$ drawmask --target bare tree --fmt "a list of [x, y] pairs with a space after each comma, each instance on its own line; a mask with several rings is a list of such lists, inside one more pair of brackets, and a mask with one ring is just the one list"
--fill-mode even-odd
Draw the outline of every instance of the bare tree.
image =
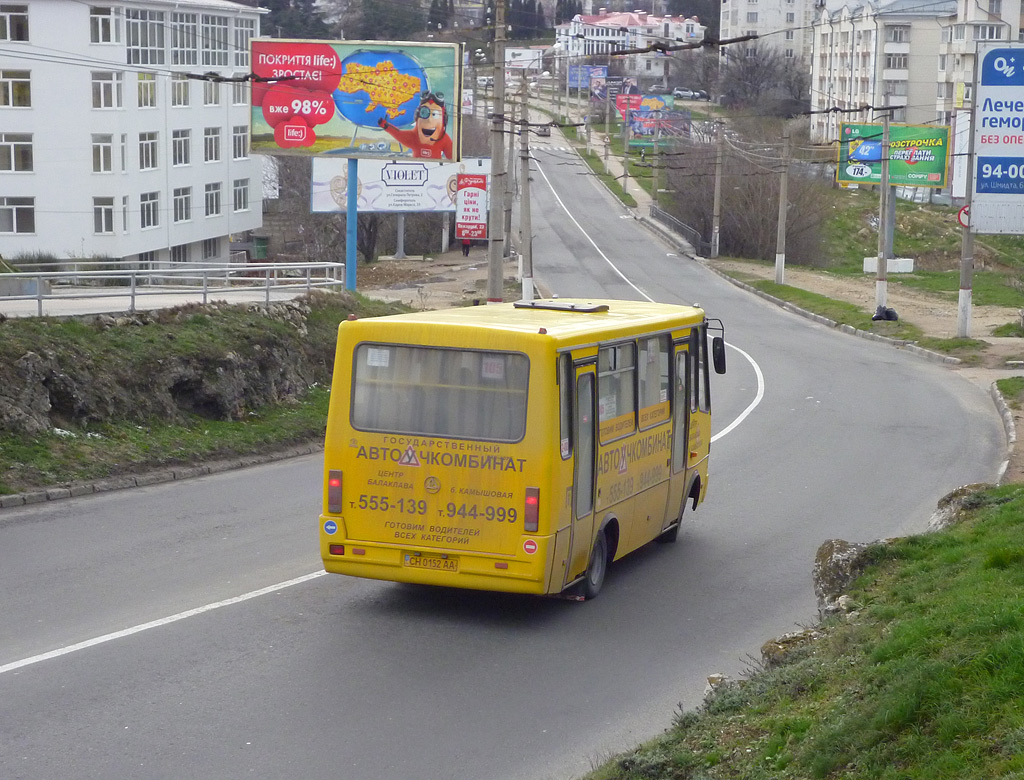
[[722, 72], [721, 87], [723, 94], [723, 104], [732, 107], [752, 109], [763, 115], [782, 116], [793, 116], [809, 108], [809, 70], [805, 61], [798, 57], [787, 57], [779, 49], [759, 41], [755, 41], [738, 47], [731, 47]]

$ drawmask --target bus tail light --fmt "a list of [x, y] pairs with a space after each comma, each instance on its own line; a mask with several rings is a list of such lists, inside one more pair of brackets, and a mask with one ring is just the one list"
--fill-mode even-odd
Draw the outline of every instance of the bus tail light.
[[329, 470], [328, 474], [327, 489], [327, 495], [328, 513], [340, 514], [342, 510], [342, 485], [343, 483], [341, 470]]
[[539, 527], [539, 488], [533, 487], [527, 487], [525, 491], [525, 503], [524, 530], [527, 532], [537, 532]]
[[329, 546], [329, 552], [331, 555], [338, 556], [345, 554], [345, 546], [340, 544], [333, 544]]

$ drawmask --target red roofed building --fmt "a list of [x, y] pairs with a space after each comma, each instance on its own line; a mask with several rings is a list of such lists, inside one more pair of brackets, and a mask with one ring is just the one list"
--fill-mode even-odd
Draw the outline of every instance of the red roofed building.
[[[608, 12], [602, 7], [596, 15], [577, 14], [569, 23], [556, 26], [556, 45], [560, 60], [569, 60], [574, 64], [602, 64], [612, 51], [626, 49], [643, 49], [655, 43], [674, 45], [702, 42], [705, 28], [696, 17], [670, 16], [656, 16], [642, 11], [620, 12]], [[647, 86], [656, 83], [667, 84], [670, 56], [660, 52], [647, 52], [640, 54], [630, 54], [622, 57], [626, 75], [637, 77], [642, 85]]]

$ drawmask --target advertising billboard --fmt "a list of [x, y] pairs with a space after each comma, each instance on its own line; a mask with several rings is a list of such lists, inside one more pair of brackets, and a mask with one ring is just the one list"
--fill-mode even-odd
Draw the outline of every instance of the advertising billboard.
[[[949, 126], [890, 124], [888, 183], [893, 186], [945, 187], [947, 182], [950, 131]], [[839, 183], [854, 183], [877, 184], [881, 183], [881, 171], [883, 128], [882, 124], [857, 124], [843, 123], [840, 127], [840, 136], [836, 177]]]
[[[422, 160], [361, 160], [358, 165], [357, 208], [359, 213], [433, 212], [456, 212], [457, 176], [461, 174], [489, 175], [491, 171], [490, 158], [468, 158], [456, 163]], [[317, 213], [344, 213], [347, 209], [347, 162], [344, 158], [318, 157], [312, 160], [310, 212]]]
[[254, 39], [251, 44], [252, 68], [257, 79], [252, 90], [251, 151], [266, 154], [332, 155], [362, 158], [460, 159], [461, 117], [460, 113], [462, 45], [383, 42], [340, 42]]
[[601, 65], [590, 65], [570, 64], [567, 72], [568, 84], [569, 88], [590, 88], [592, 78], [607, 78], [607, 66]]
[[974, 150], [975, 156], [970, 221], [970, 232], [988, 234], [1019, 234], [1024, 224], [1024, 64], [1024, 45], [1008, 43], [994, 44], [978, 43], [978, 79], [975, 100]]
[[487, 239], [488, 207], [488, 179], [487, 175], [469, 174], [457, 174], [457, 184], [456, 239]]

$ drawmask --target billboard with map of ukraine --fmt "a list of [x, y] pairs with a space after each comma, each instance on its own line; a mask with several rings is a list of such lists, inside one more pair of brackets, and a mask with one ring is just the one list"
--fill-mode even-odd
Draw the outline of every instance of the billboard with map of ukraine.
[[458, 161], [461, 157], [461, 116], [460, 109], [462, 45], [385, 42], [340, 42], [256, 39], [252, 41], [252, 69], [257, 80], [252, 87], [251, 146], [254, 153], [398, 159], [404, 158]]

